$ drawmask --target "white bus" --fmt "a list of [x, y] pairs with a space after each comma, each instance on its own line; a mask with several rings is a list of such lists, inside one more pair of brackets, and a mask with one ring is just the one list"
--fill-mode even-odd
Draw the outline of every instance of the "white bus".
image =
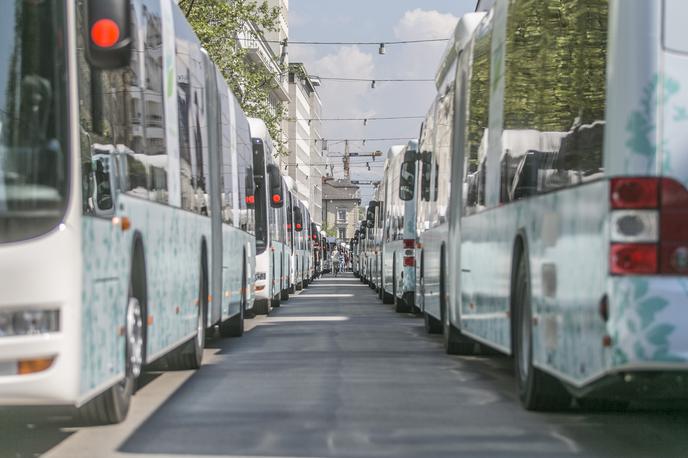
[[418, 141], [410, 141], [389, 158], [385, 166], [382, 185], [386, 193], [382, 247], [383, 264], [382, 271], [382, 302], [394, 304], [396, 312], [412, 312], [415, 307], [416, 274], [415, 270], [416, 226], [416, 189], [417, 185], [416, 172], [418, 149]]
[[265, 124], [261, 119], [249, 118], [250, 129], [253, 145], [253, 169], [255, 185], [256, 255], [256, 291], [254, 312], [260, 314], [268, 314], [271, 307], [279, 307], [284, 286], [288, 278], [289, 254], [286, 243], [287, 239], [287, 210], [284, 204], [286, 184], [273, 157], [276, 151]]
[[[219, 174], [209, 173], [214, 164], [245, 164], [240, 149], [225, 148], [224, 139], [246, 138], [238, 110], [231, 114], [231, 95], [212, 68], [185, 19], [172, 0], [95, 0], [32, 2], [9, 1], [0, 36], [0, 248], [0, 406], [27, 409], [39, 407], [77, 408], [82, 419], [94, 423], [116, 423], [126, 416], [137, 379], [144, 366], [163, 358], [168, 369], [194, 369], [201, 365], [206, 327], [224, 320], [227, 334], [238, 335], [242, 325], [232, 317], [250, 305], [253, 214], [227, 199], [221, 207]], [[244, 264], [234, 263], [240, 283], [215, 273], [225, 256], [244, 257]], [[220, 115], [238, 119], [236, 133], [223, 125], [207, 128]], [[229, 244], [217, 250], [218, 228], [237, 242], [235, 252]], [[236, 223], [221, 220], [220, 208], [240, 215]], [[212, 291], [218, 287], [235, 296], [221, 303]], [[225, 174], [223, 185], [236, 189], [237, 173]], [[227, 101], [208, 110], [210, 99]], [[120, 35], [106, 33], [117, 27]]]
[[457, 161], [452, 155], [452, 137], [455, 106], [454, 85], [456, 70], [456, 60], [463, 43], [469, 39], [484, 14], [480, 13], [469, 13], [460, 20], [448, 45], [436, 75], [437, 95], [422, 126], [419, 141], [418, 184], [416, 227], [418, 240], [416, 254], [417, 271], [415, 292], [416, 298], [416, 306], [423, 314], [427, 333], [442, 333], [442, 301], [449, 292], [447, 282], [445, 278], [446, 268], [449, 219], [451, 211], [450, 204], [450, 196], [456, 192], [456, 185], [451, 176], [452, 164]]
[[293, 278], [294, 290], [302, 290], [304, 286], [305, 270], [306, 263], [305, 259], [306, 249], [306, 234], [304, 231], [304, 214], [305, 210], [303, 205], [294, 192], [293, 197], [293, 216], [294, 244], [293, 265], [294, 263], [294, 276]]
[[684, 25], [688, 4], [680, 0], [644, 1], [571, 0], [567, 2], [497, 1], [468, 42], [459, 49], [456, 84], [457, 117], [455, 121], [453, 183], [464, 183], [453, 190], [447, 277], [451, 286], [443, 326], [449, 352], [472, 353], [477, 342], [514, 356], [519, 397], [526, 409], [541, 410], [567, 407], [574, 396], [582, 406], [624, 408], [632, 399], [687, 399], [688, 363], [688, 234], [685, 223], [688, 215], [688, 128], [688, 36]]

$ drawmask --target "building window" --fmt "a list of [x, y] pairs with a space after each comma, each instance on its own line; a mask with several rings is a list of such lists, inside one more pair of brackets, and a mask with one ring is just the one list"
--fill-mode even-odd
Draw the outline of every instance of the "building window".
[[346, 237], [346, 228], [338, 228], [338, 237], [340, 240], [344, 240]]
[[346, 223], [347, 218], [346, 215], [346, 209], [337, 209], [337, 223]]

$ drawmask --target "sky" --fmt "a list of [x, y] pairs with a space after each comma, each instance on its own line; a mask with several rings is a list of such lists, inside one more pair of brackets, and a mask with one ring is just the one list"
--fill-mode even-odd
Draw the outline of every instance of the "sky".
[[[451, 36], [458, 20], [465, 13], [475, 11], [476, 0], [290, 0], [289, 5], [289, 41], [319, 41], [374, 42], [444, 38]], [[447, 42], [400, 45], [386, 45], [386, 55], [379, 55], [378, 46], [344, 45], [322, 46], [289, 44], [289, 62], [303, 62], [310, 74], [314, 76], [375, 79], [434, 79]], [[402, 116], [425, 116], [435, 96], [434, 82], [377, 82], [374, 90], [366, 82], [337, 82], [323, 80], [318, 90], [323, 103], [322, 118], [356, 118]], [[397, 138], [418, 137], [422, 119], [403, 120], [369, 121], [365, 127], [363, 121], [323, 122], [322, 136], [327, 139]], [[362, 163], [367, 159], [352, 158], [352, 180], [381, 179], [383, 158], [370, 161], [371, 171]], [[366, 153], [379, 149], [385, 153], [393, 144], [405, 144], [407, 140], [377, 142], [350, 142], [350, 151]], [[329, 154], [335, 155], [344, 153], [344, 144], [328, 141]], [[341, 158], [332, 158], [331, 162], [335, 164], [335, 176], [342, 177]], [[363, 204], [371, 198], [372, 187], [361, 187]]]

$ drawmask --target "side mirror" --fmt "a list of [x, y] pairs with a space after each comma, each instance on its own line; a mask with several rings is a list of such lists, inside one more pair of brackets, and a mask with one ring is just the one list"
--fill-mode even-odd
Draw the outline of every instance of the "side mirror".
[[400, 177], [399, 198], [403, 201], [409, 201], [413, 199], [415, 190], [416, 164], [415, 158], [414, 160], [404, 161], [401, 167]]
[[131, 16], [132, 6], [129, 0], [88, 0], [86, 13], [88, 26], [86, 41], [87, 45], [87, 57], [89, 62], [93, 67], [104, 70], [116, 69], [128, 66], [131, 60], [132, 46], [132, 31]]
[[378, 203], [375, 201], [370, 201], [366, 214], [366, 222], [367, 227], [371, 228], [374, 226], [375, 216], [375, 209]]
[[302, 232], [303, 230], [303, 216], [302, 211], [300, 207], [295, 207], [294, 210], [294, 227], [297, 232]]
[[282, 178], [277, 167], [273, 164], [268, 164], [268, 172], [270, 180], [270, 203], [273, 208], [282, 208], [284, 204], [284, 188]]

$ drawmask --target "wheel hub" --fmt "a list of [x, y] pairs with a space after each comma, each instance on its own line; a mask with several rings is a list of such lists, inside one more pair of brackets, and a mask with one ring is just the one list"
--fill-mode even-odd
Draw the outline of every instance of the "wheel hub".
[[135, 378], [140, 375], [143, 363], [143, 322], [140, 304], [137, 298], [131, 297], [128, 304], [126, 321], [127, 333], [126, 335], [129, 352], [128, 359], [129, 369]]

